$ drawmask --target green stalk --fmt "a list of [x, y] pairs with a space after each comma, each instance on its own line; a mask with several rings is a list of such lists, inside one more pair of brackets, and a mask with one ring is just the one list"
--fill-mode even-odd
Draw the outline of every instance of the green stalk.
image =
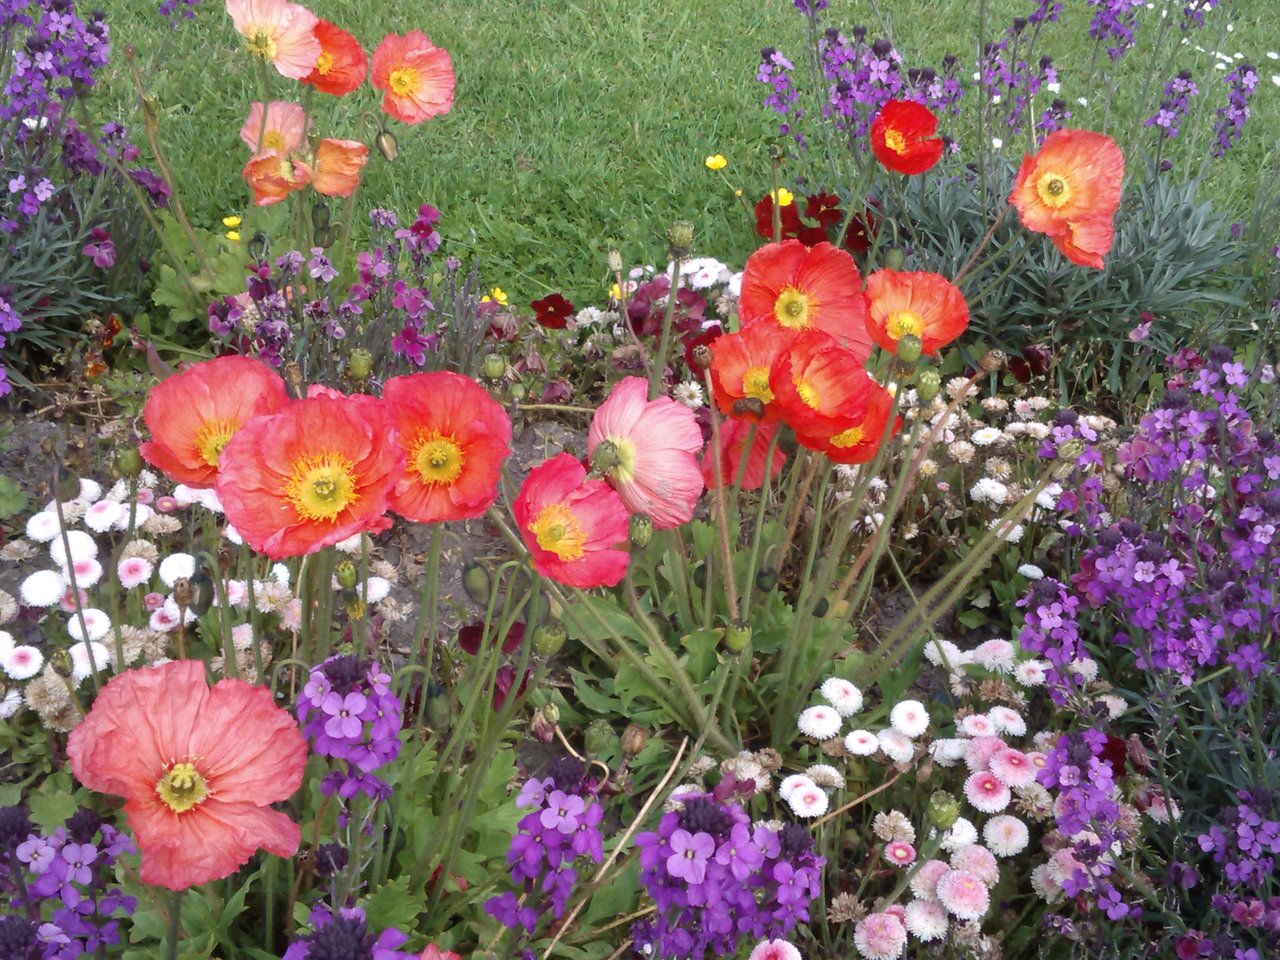
[[431, 678], [435, 652], [439, 570], [443, 541], [443, 531], [440, 524], [432, 524], [431, 530], [426, 571], [422, 586], [422, 595], [410, 662], [411, 666], [417, 667], [423, 654], [425, 638], [431, 638], [425, 643], [426, 659], [421, 682], [423, 691], [415, 724], [415, 733], [420, 731], [426, 708], [426, 690]]
[[669, 285], [669, 292], [657, 354], [651, 360], [648, 394], [650, 400], [655, 399], [661, 391], [661, 385], [671, 338], [671, 331], [675, 309], [680, 277], [679, 270], [682, 257], [673, 249]]
[[177, 960], [178, 954], [178, 947], [181, 936], [181, 902], [184, 891], [179, 890], [170, 892], [169, 899], [169, 908], [167, 921], [167, 932], [165, 942], [165, 954], [166, 960]]

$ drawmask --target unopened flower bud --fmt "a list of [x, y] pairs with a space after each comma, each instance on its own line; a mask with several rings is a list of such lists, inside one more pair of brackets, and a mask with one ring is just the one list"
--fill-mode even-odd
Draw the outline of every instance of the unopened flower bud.
[[777, 440], [777, 448], [783, 452], [785, 456], [789, 457], [795, 454], [799, 448], [798, 439], [793, 429], [783, 423], [779, 428], [776, 434]]
[[819, 599], [813, 606], [813, 616], [821, 618], [827, 614], [830, 605], [828, 598], [824, 596]]
[[534, 710], [531, 720], [532, 732], [538, 741], [550, 744], [554, 738], [557, 721], [550, 718], [546, 712], [550, 709], [555, 709], [554, 704], [549, 703]]
[[628, 537], [631, 544], [638, 548], [643, 548], [651, 541], [654, 530], [653, 520], [645, 514], [635, 514], [630, 517], [628, 529]]
[[700, 371], [704, 371], [710, 367], [712, 360], [712, 353], [709, 347], [705, 344], [699, 344], [692, 349], [690, 357], [695, 367]]
[[194, 595], [194, 591], [190, 579], [181, 576], [174, 581], [172, 596], [174, 601], [181, 611], [191, 607]]
[[314, 230], [313, 237], [315, 244], [319, 247], [327, 249], [331, 246], [335, 238], [335, 233], [332, 227], [326, 226]]
[[311, 208], [311, 218], [313, 229], [317, 231], [326, 230], [330, 227], [330, 213], [326, 204], [320, 201], [316, 201]]
[[945, 830], [954, 825], [960, 814], [960, 803], [950, 792], [938, 790], [931, 795], [927, 805], [927, 814], [931, 823], [939, 830]]
[[920, 358], [922, 351], [922, 342], [920, 338], [912, 334], [905, 334], [899, 339], [895, 353], [896, 360], [906, 364], [915, 364]]
[[64, 678], [70, 677], [73, 671], [73, 664], [69, 653], [64, 649], [59, 649], [52, 652], [48, 658], [48, 662], [55, 673]]
[[190, 586], [192, 593], [189, 607], [196, 616], [203, 616], [212, 606], [215, 596], [215, 587], [212, 579], [202, 567], [196, 571], [190, 581]]
[[1007, 356], [1004, 351], [993, 349], [986, 352], [980, 360], [979, 365], [982, 370], [987, 373], [994, 373], [1004, 368], [1007, 361]]
[[620, 462], [620, 457], [617, 445], [612, 441], [607, 439], [600, 442], [591, 456], [591, 473], [598, 476], [606, 475], [616, 468]]
[[523, 384], [519, 383], [512, 383], [509, 388], [509, 394], [512, 400], [519, 402], [523, 400], [527, 395], [527, 390]]
[[350, 353], [347, 365], [347, 372], [350, 378], [357, 382], [361, 382], [369, 377], [372, 367], [372, 356], [370, 352], [362, 348], [357, 348]]
[[744, 397], [734, 401], [731, 410], [734, 416], [743, 417], [750, 417], [759, 420], [765, 416], [765, 404], [757, 397]]
[[427, 699], [426, 708], [426, 715], [428, 722], [433, 729], [439, 731], [448, 727], [451, 719], [449, 699], [445, 693], [444, 689], [437, 681], [431, 681], [427, 686], [424, 695]]
[[144, 461], [137, 447], [131, 446], [118, 448], [114, 456], [115, 466], [123, 477], [138, 477], [144, 468]]
[[73, 500], [79, 496], [81, 485], [80, 478], [64, 466], [59, 465], [54, 472], [53, 492], [56, 499], [63, 502]]
[[482, 607], [487, 607], [491, 596], [491, 579], [487, 570], [482, 565], [470, 560], [464, 567], [462, 579], [465, 591], [472, 602]]
[[694, 240], [694, 227], [692, 223], [686, 220], [678, 220], [673, 223], [668, 232], [669, 245], [673, 256], [681, 256], [686, 254], [691, 250]]
[[557, 621], [553, 620], [539, 625], [532, 633], [532, 648], [540, 656], [549, 657], [554, 655], [562, 649], [567, 638], [567, 634], [563, 626]]
[[749, 647], [752, 637], [752, 626], [747, 622], [740, 619], [729, 624], [725, 630], [724, 639], [726, 647], [734, 654], [740, 654]]
[[648, 743], [648, 734], [645, 729], [635, 723], [631, 723], [624, 730], [621, 737], [621, 744], [624, 755], [628, 757], [633, 757], [640, 753]]
[[778, 574], [776, 570], [772, 568], [763, 568], [757, 572], [755, 579], [755, 585], [757, 589], [763, 592], [768, 592], [774, 589], [778, 582]]
[[700, 589], [705, 589], [708, 578], [708, 566], [704, 563], [695, 567], [693, 571], [693, 583]]
[[588, 725], [584, 735], [584, 742], [585, 752], [592, 755], [598, 755], [609, 750], [613, 744], [617, 742], [617, 737], [608, 721], [598, 717]]
[[394, 162], [398, 157], [399, 153], [398, 142], [395, 136], [391, 132], [384, 129], [378, 135], [375, 140], [375, 144], [377, 148], [387, 162]]
[[787, 148], [781, 141], [774, 139], [769, 142], [768, 147], [768, 156], [771, 161], [778, 164], [787, 158]]
[[916, 388], [918, 397], [923, 402], [927, 403], [932, 401], [938, 394], [941, 388], [941, 378], [936, 370], [925, 370], [918, 375]]
[[506, 370], [506, 361], [498, 354], [490, 353], [485, 356], [482, 365], [481, 373], [484, 378], [493, 381], [500, 379], [504, 374]]
[[904, 251], [900, 248], [894, 247], [887, 250], [883, 257], [883, 266], [892, 270], [900, 270], [904, 262]]
[[608, 270], [612, 273], [619, 273], [622, 269], [622, 257], [620, 251], [614, 248], [610, 248], [607, 253], [606, 258]]
[[354, 588], [357, 582], [358, 572], [354, 563], [349, 560], [345, 560], [337, 564], [335, 571], [335, 576], [341, 588], [350, 589]]

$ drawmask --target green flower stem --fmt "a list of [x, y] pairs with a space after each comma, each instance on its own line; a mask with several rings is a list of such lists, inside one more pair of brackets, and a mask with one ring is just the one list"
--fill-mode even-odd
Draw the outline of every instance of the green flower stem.
[[411, 666], [417, 667], [425, 649], [426, 658], [422, 680], [423, 693], [420, 699], [418, 714], [415, 723], [415, 732], [420, 731], [425, 714], [427, 698], [426, 693], [427, 686], [431, 679], [434, 662], [437, 624], [436, 625], [439, 588], [439, 570], [443, 544], [443, 529], [439, 523], [431, 525], [427, 564], [422, 586], [422, 595], [419, 606], [419, 612], [410, 659]]
[[679, 527], [668, 530], [660, 531], [659, 535], [663, 548], [663, 560], [669, 571], [674, 596], [681, 615], [681, 623], [689, 629], [693, 629], [692, 591], [690, 587], [688, 554], [679, 531]]
[[[723, 580], [725, 586], [728, 615], [731, 622], [737, 621], [739, 614], [735, 576], [732, 560], [733, 554], [729, 539], [729, 525], [725, 500], [719, 411], [714, 401], [709, 406], [712, 436], [712, 448], [715, 452], [712, 458], [713, 474], [716, 488], [712, 492], [712, 505], [725, 569]], [[703, 371], [704, 384], [708, 397], [713, 397], [713, 386], [710, 368]], [[709, 585], [712, 581], [709, 575], [706, 581]]]
[[[771, 472], [770, 466], [777, 444], [778, 436], [776, 430], [766, 452], [764, 473], [758, 498], [754, 530], [747, 572], [747, 578], [743, 592], [742, 611], [745, 618], [750, 619], [752, 595], [758, 570], [759, 555], [763, 539], [764, 519], [769, 499]], [[750, 450], [750, 445], [754, 440], [754, 432], [749, 437], [749, 441], [746, 450]], [[743, 457], [744, 464], [747, 458]]]
[[179, 942], [181, 938], [181, 903], [184, 891], [180, 890], [170, 892], [169, 898], [167, 924], [167, 930], [165, 942], [165, 954], [166, 960], [177, 960]]
[[219, 637], [224, 659], [223, 673], [225, 677], [234, 678], [238, 677], [238, 665], [232, 640], [226, 588], [223, 572], [218, 564], [215, 554], [208, 551], [202, 551], [196, 556], [197, 564], [201, 561], [206, 561], [212, 570], [215, 593], [218, 603], [218, 615]]
[[[993, 238], [994, 234], [1012, 207], [1008, 202], [993, 220], [988, 229], [977, 245], [968, 259], [954, 275], [951, 282], [957, 286], [965, 275], [972, 269], [979, 256]], [[985, 268], [1005, 251], [1001, 248], [993, 253], [989, 258], [982, 263], [981, 267]]]
[[668, 297], [658, 349], [657, 353], [651, 359], [648, 390], [649, 400], [655, 399], [661, 391], [661, 385], [671, 338], [671, 331], [679, 286], [681, 257], [673, 252]]

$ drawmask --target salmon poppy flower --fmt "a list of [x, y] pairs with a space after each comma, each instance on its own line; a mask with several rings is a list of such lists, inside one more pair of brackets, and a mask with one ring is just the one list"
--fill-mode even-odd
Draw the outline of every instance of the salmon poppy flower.
[[265, 120], [263, 103], [257, 102], [252, 104], [246, 121], [240, 131], [241, 139], [255, 156], [268, 151], [286, 154], [301, 147], [305, 138], [307, 118], [301, 105], [289, 102], [273, 101], [265, 106]]
[[291, 79], [300, 80], [311, 73], [322, 51], [321, 42], [315, 37], [315, 28], [319, 21], [315, 15], [300, 5], [282, 0], [227, 0], [226, 9], [236, 30], [246, 38], [246, 48], [253, 55], [271, 61], [280, 74]]
[[[710, 345], [712, 358], [710, 367], [713, 391], [717, 406], [727, 416], [770, 423], [778, 422], [780, 412], [769, 384], [770, 373], [778, 357], [787, 351], [800, 334], [771, 323], [758, 323], [739, 332], [718, 337]], [[758, 416], [751, 411], [755, 404], [745, 404], [745, 400], [758, 401], [763, 412]]]
[[864, 361], [869, 356], [871, 341], [866, 327], [867, 305], [859, 272], [850, 254], [825, 242], [808, 249], [801, 240], [791, 239], [765, 245], [752, 254], [745, 265], [739, 303], [740, 320], [744, 329], [761, 322], [768, 322], [801, 333], [816, 329], [826, 332]]
[[932, 168], [940, 160], [944, 147], [942, 139], [934, 136], [938, 125], [937, 117], [923, 105], [910, 101], [890, 100], [882, 108], [873, 121], [870, 132], [872, 151], [881, 164], [891, 171], [907, 175], [918, 175]]
[[969, 310], [960, 289], [939, 274], [924, 272], [905, 272], [883, 269], [872, 273], [868, 279], [866, 291], [869, 303], [868, 329], [877, 344], [887, 352], [894, 353], [902, 336], [910, 334], [920, 338], [923, 353], [932, 356], [963, 333], [969, 324]]
[[386, 382], [382, 397], [390, 409], [400, 447], [406, 452], [405, 470], [390, 496], [390, 510], [413, 521], [429, 523], [480, 517], [496, 500], [502, 461], [510, 454], [511, 424], [505, 411], [484, 388], [470, 378], [451, 372], [428, 372], [392, 378]]
[[[719, 446], [713, 450], [714, 442], [709, 444], [701, 462], [704, 482], [710, 490], [716, 487], [714, 455], [718, 450], [721, 459], [720, 474], [724, 485], [733, 485], [736, 481], [745, 455], [747, 461], [741, 487], [748, 490], [760, 489], [764, 481], [766, 455], [778, 428], [777, 424], [763, 423], [756, 425], [740, 420], [727, 420], [721, 424], [719, 432]], [[776, 477], [786, 463], [786, 454], [775, 445], [769, 474], [770, 478]], [[751, 446], [747, 450], [747, 441], [751, 439]]]
[[310, 73], [301, 81], [324, 93], [340, 96], [353, 92], [361, 86], [368, 72], [367, 58], [357, 39], [349, 32], [324, 19], [319, 19], [313, 31], [321, 50]]
[[828, 429], [846, 415], [866, 377], [865, 370], [858, 356], [821, 331], [812, 331], [796, 340], [791, 349], [778, 357], [770, 373], [769, 383], [783, 420], [794, 429], [801, 440], [808, 434], [824, 438], [836, 431]]
[[243, 168], [242, 175], [253, 192], [255, 206], [267, 206], [280, 202], [291, 193], [304, 188], [310, 183], [313, 176], [313, 170], [293, 154], [287, 154], [274, 151], [268, 151], [252, 158]]
[[628, 540], [629, 515], [619, 495], [604, 480], [588, 479], [585, 467], [569, 453], [562, 453], [534, 468], [526, 479], [513, 505], [513, 512], [535, 569], [542, 575], [564, 585], [582, 588], [616, 585], [626, 574], [630, 552], [617, 546]]
[[152, 439], [139, 445], [143, 458], [174, 481], [198, 488], [214, 487], [223, 450], [234, 434], [251, 418], [275, 413], [287, 407], [289, 400], [282, 378], [261, 361], [242, 356], [227, 356], [199, 363], [158, 383], [148, 392], [142, 413]]
[[404, 454], [395, 439], [391, 414], [383, 401], [359, 395], [337, 398], [317, 396], [299, 400], [274, 416], [254, 418], [244, 425], [223, 451], [216, 488], [227, 518], [251, 547], [275, 560], [311, 553], [361, 532], [380, 532], [393, 523], [386, 515], [389, 498], [403, 470]]
[[1120, 202], [1124, 169], [1123, 154], [1113, 138], [1091, 131], [1066, 129], [1053, 132], [1045, 139], [1038, 154], [1025, 156], [1009, 198], [1027, 229], [1047, 235], [1058, 249], [1074, 263], [1101, 268], [1113, 242], [1113, 219]]
[[316, 148], [311, 184], [318, 193], [328, 196], [349, 197], [359, 185], [360, 171], [367, 161], [368, 149], [365, 144], [356, 141], [325, 138], [319, 141]]
[[387, 34], [372, 55], [372, 86], [384, 92], [382, 108], [385, 113], [407, 124], [418, 124], [432, 117], [446, 113], [451, 109], [455, 83], [452, 61], [447, 51], [435, 47], [421, 31], [414, 30], [403, 36]]
[[613, 444], [606, 462], [600, 465], [630, 513], [646, 514], [657, 529], [673, 528], [690, 520], [704, 486], [697, 458], [704, 444], [694, 411], [665, 396], [649, 400], [646, 379], [631, 376], [619, 381], [592, 417], [587, 440], [589, 457], [595, 466], [603, 444]]
[[222, 679], [209, 688], [203, 661], [183, 660], [129, 670], [112, 678], [101, 688], [87, 716], [70, 734], [67, 750], [74, 776], [89, 789], [125, 797], [124, 811], [141, 853], [140, 880], [177, 891], [231, 875], [260, 848], [278, 856], [292, 857], [300, 842], [300, 829], [286, 814], [271, 809], [270, 804], [286, 800], [300, 787], [307, 755], [307, 745], [292, 716], [275, 704], [270, 689], [238, 679]]
[[801, 443], [825, 455], [834, 462], [844, 464], [865, 463], [875, 458], [883, 440], [896, 434], [901, 425], [901, 418], [896, 416], [890, 429], [889, 422], [893, 412], [893, 394], [864, 372], [850, 387], [846, 408], [837, 416], [826, 420], [823, 432], [797, 435]]

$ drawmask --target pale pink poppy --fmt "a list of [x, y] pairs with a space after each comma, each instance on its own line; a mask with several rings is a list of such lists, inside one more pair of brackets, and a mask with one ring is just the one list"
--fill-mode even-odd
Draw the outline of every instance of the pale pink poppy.
[[254, 155], [267, 151], [275, 151], [283, 154], [299, 148], [304, 142], [307, 123], [306, 115], [301, 105], [291, 102], [273, 101], [265, 106], [265, 120], [263, 102], [253, 102], [247, 118], [240, 131], [240, 137]]
[[312, 72], [323, 49], [314, 31], [320, 19], [300, 5], [282, 0], [227, 0], [226, 7], [236, 30], [246, 38], [246, 47], [250, 53], [272, 62], [280, 74], [291, 79], [301, 80]]

